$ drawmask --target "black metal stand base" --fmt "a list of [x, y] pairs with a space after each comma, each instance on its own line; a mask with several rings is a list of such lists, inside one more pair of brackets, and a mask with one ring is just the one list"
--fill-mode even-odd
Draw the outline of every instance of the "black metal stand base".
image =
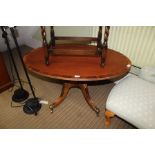
[[28, 99], [25, 103], [24, 108], [23, 106], [23, 111], [27, 114], [33, 114], [37, 115], [37, 113], [41, 108], [42, 105], [39, 103], [39, 99], [37, 98], [32, 98]]
[[12, 100], [15, 102], [21, 102], [25, 100], [29, 97], [29, 93], [25, 90], [20, 88], [16, 90], [15, 89], [14, 95], [13, 93]]

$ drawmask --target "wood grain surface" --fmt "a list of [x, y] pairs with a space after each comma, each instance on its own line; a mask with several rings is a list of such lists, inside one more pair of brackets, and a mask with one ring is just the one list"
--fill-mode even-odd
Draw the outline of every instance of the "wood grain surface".
[[32, 72], [45, 77], [49, 77], [55, 79], [65, 80], [72, 81], [95, 81], [111, 79], [121, 76], [129, 72], [131, 66], [131, 62], [127, 57], [120, 53], [110, 49], [108, 49], [105, 67], [101, 67], [100, 64], [100, 57], [96, 56], [91, 56], [69, 55], [52, 55], [49, 60], [51, 65], [47, 66], [44, 63], [44, 52], [45, 48], [41, 47], [33, 50], [24, 56], [24, 61], [29, 71], [33, 71]]

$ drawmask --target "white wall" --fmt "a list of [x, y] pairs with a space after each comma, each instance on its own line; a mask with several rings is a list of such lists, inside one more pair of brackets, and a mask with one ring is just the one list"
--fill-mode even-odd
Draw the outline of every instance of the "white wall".
[[[18, 34], [17, 38], [19, 45], [24, 45], [24, 44], [29, 46], [35, 48], [39, 46], [41, 46], [41, 41], [39, 41], [35, 39], [32, 38], [32, 37], [36, 32], [38, 29], [38, 27], [36, 26], [20, 26], [18, 27], [18, 26], [16, 27]], [[5, 43], [4, 44], [4, 39], [2, 37], [2, 33], [0, 30], [0, 51], [3, 52], [7, 50], [7, 47]], [[12, 48], [16, 47], [15, 46], [15, 45], [13, 40], [9, 29], [7, 29], [8, 35], [10, 42], [11, 49]]]
[[[99, 27], [87, 26], [54, 26], [55, 35], [60, 36], [80, 36], [78, 37], [83, 36], [88, 37], [97, 36], [98, 28]], [[33, 33], [33, 39], [40, 41], [42, 40], [40, 28], [39, 26], [38, 29], [34, 35]], [[50, 27], [47, 26], [46, 29], [47, 39], [49, 42], [50, 38]]]
[[39, 26], [21, 26], [23, 27], [19, 27], [19, 32], [22, 37], [22, 43], [29, 46], [33, 48], [36, 48], [42, 46], [42, 44], [41, 40], [37, 40], [33, 38], [33, 34], [34, 36], [35, 32], [36, 34], [39, 28]]
[[[155, 53], [154, 55], [155, 49], [155, 26], [149, 27], [141, 27], [143, 26], [137, 27], [131, 27], [133, 26], [127, 27], [117, 27], [113, 26], [115, 27], [111, 27], [109, 39], [109, 48], [111, 48], [120, 52], [124, 54], [130, 58], [133, 64], [141, 67], [146, 66], [155, 66]], [[25, 44], [33, 48], [36, 48], [42, 46], [42, 40], [41, 36], [40, 27], [38, 26], [23, 26], [21, 27], [17, 27], [19, 34], [18, 41], [20, 45]], [[74, 26], [55, 26], [55, 33], [58, 35], [77, 35], [82, 36], [80, 35], [89, 36], [97, 36], [98, 28], [99, 27], [88, 26], [84, 27]], [[1, 37], [0, 42], [0, 51], [2, 51], [6, 50], [6, 46]], [[47, 29], [47, 38], [49, 39], [50, 30], [48, 26]], [[13, 42], [11, 40], [11, 36], [10, 38], [10, 42], [12, 47], [14, 46]], [[1, 36], [1, 31], [0, 34]]]
[[110, 30], [109, 40], [108, 45], [109, 43], [109, 48], [113, 49], [122, 53], [128, 57], [132, 61], [132, 65], [133, 64], [140, 67], [149, 66], [155, 66], [155, 26], [112, 26]]
[[[2, 37], [2, 32], [0, 29], [0, 52], [3, 52], [7, 50], [7, 47], [3, 38]], [[8, 35], [9, 40], [11, 48], [14, 48], [15, 46], [12, 38], [10, 33], [9, 29], [7, 29]], [[21, 44], [22, 40], [21, 36], [20, 38], [19, 36], [18, 39], [19, 44]]]
[[[16, 28], [18, 32], [18, 36], [17, 38], [19, 45], [24, 45], [24, 44], [29, 46], [33, 48], [36, 48], [42, 46], [42, 40], [41, 36], [40, 27], [38, 26], [17, 26]], [[55, 31], [56, 35], [65, 35], [72, 36], [70, 35], [77, 36], [96, 36], [97, 34], [98, 27], [86, 26], [85, 27], [79, 26], [55, 26]], [[6, 44], [4, 43], [4, 39], [0, 37], [0, 51], [2, 52], [7, 50]], [[10, 41], [11, 48], [14, 48], [15, 46], [9, 30], [7, 30]], [[49, 34], [50, 30], [48, 26], [47, 29], [47, 38], [49, 41], [50, 36]], [[0, 32], [0, 36], [2, 36], [1, 30]]]
[[[155, 26], [111, 26], [109, 38], [109, 43], [108, 41], [109, 48], [113, 49], [122, 53], [128, 57], [129, 57], [133, 64], [140, 67], [149, 66], [155, 66]], [[54, 26], [56, 35], [63, 35], [90, 36], [97, 36], [98, 28], [99, 27], [88, 26], [84, 27], [78, 26]], [[41, 39], [40, 31], [38, 28], [37, 34], [34, 35], [34, 39], [39, 40]], [[47, 38], [49, 38], [49, 28], [47, 28]], [[104, 29], [103, 27], [103, 31], [104, 33]]]

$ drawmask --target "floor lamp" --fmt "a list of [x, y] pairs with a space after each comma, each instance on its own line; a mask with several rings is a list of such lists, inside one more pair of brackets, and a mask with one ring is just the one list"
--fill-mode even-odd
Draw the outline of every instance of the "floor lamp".
[[19, 80], [20, 88], [16, 90], [15, 89], [13, 96], [12, 95], [12, 100], [15, 102], [21, 102], [25, 100], [29, 97], [29, 93], [23, 88], [21, 80], [16, 66], [15, 61], [13, 57], [9, 42], [9, 39], [8, 38], [6, 28], [8, 27], [1, 26], [2, 34], [2, 36], [5, 40], [6, 46], [7, 44], [7, 49], [8, 49], [7, 51], [9, 56], [10, 56], [15, 72], [17, 76], [18, 82]]
[[23, 111], [28, 114], [33, 114], [37, 115], [37, 113], [41, 108], [41, 103], [40, 105], [39, 100], [36, 96], [32, 86], [31, 81], [28, 74], [27, 70], [22, 57], [20, 48], [19, 47], [16, 37], [14, 29], [16, 28], [14, 27], [10, 27], [10, 30], [15, 44], [17, 49], [18, 54], [22, 64], [24, 71], [28, 81], [28, 83], [30, 87], [33, 97], [29, 99], [25, 102], [25, 104], [23, 108]]
[[21, 61], [25, 74], [28, 81], [28, 83], [32, 92], [33, 97], [26, 100], [27, 99], [29, 97], [29, 93], [25, 90], [23, 88], [21, 80], [15, 63], [10, 46], [9, 41], [6, 29], [9, 27], [1, 26], [2, 34], [2, 36], [5, 40], [5, 42], [7, 46], [9, 55], [10, 55], [15, 71], [20, 85], [20, 88], [15, 91], [13, 96], [12, 99], [12, 100], [16, 102], [20, 102], [25, 100], [25, 103], [23, 107], [23, 111], [28, 114], [33, 114], [37, 115], [37, 112], [41, 109], [41, 105], [39, 100], [36, 96], [31, 83], [26, 67], [23, 60], [19, 46], [16, 38], [15, 31], [14, 32], [15, 27], [10, 27], [10, 29], [14, 42], [16, 46], [18, 55]]

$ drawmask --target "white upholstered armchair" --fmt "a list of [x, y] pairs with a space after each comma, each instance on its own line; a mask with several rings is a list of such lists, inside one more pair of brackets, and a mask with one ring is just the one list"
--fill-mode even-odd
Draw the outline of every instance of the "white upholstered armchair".
[[147, 68], [142, 68], [141, 72], [139, 77], [132, 75], [129, 76], [125, 78], [116, 84], [110, 93], [108, 99], [107, 99], [105, 115], [105, 125], [108, 126], [110, 125], [111, 117], [115, 116], [116, 115], [137, 127], [138, 128], [155, 128], [155, 82], [154, 84], [155, 78], [155, 73], [153, 69]]

